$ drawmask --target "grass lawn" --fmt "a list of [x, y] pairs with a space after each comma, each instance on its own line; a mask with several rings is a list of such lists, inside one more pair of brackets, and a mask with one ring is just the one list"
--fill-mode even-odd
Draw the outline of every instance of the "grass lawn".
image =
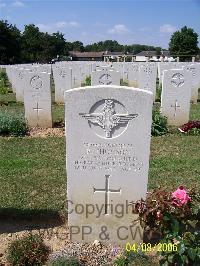
[[[63, 211], [65, 206], [66, 194], [65, 150], [65, 141], [64, 137], [30, 138], [31, 137], [17, 138], [12, 137], [8, 138], [0, 137], [0, 210], [1, 214], [6, 211], [16, 214], [30, 214], [38, 211], [42, 213], [46, 211]], [[180, 185], [185, 185], [186, 188], [195, 186], [200, 189], [200, 136], [183, 135], [172, 129], [172, 133], [159, 137], [152, 137], [150, 163], [149, 181], [148, 188], [150, 189], [160, 186], [169, 188], [167, 189], [175, 188]], [[6, 111], [19, 114], [24, 112], [22, 104], [16, 104], [14, 95], [11, 93], [7, 95], [0, 95], [0, 111]], [[53, 104], [53, 121], [57, 122], [64, 119], [64, 106]], [[200, 120], [200, 102], [196, 105], [191, 105], [191, 111], [190, 118]]]

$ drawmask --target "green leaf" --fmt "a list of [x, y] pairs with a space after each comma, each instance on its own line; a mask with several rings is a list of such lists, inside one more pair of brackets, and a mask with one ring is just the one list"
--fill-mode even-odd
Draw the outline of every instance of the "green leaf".
[[169, 264], [164, 257], [162, 260], [161, 258], [160, 262], [159, 260], [160, 266], [168, 266]]
[[185, 246], [182, 242], [180, 245], [179, 243], [178, 252], [181, 256], [185, 251]]
[[191, 260], [194, 261], [195, 258], [197, 254], [196, 255], [196, 250], [192, 248], [189, 248], [188, 250], [188, 254]]
[[172, 254], [170, 255], [169, 255], [167, 259], [168, 261], [168, 262], [172, 263], [174, 258], [174, 255]]
[[169, 217], [165, 215], [163, 218], [163, 220], [167, 221], [171, 219]]
[[179, 223], [175, 218], [172, 225], [172, 228], [173, 232], [179, 232]]

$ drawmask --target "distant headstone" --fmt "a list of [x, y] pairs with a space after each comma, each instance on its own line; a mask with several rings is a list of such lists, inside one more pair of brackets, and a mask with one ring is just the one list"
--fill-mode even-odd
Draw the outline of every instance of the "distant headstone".
[[109, 69], [104, 68], [103, 70], [99, 70], [92, 72], [91, 77], [91, 84], [92, 86], [99, 85], [120, 85], [120, 74], [119, 72], [112, 69], [107, 68]]
[[129, 76], [128, 78], [129, 72], [129, 68], [131, 64], [132, 63], [125, 63], [124, 61], [123, 65], [123, 69], [122, 67], [123, 73], [123, 81], [127, 83], [129, 82]]
[[17, 70], [16, 68], [16, 78], [15, 85], [16, 101], [19, 102], [24, 102], [24, 90], [26, 89], [25, 84], [25, 77], [27, 72], [25, 68], [21, 67], [20, 66]]
[[128, 72], [128, 82], [129, 86], [134, 87], [139, 87], [138, 81], [139, 77], [139, 63], [133, 63], [129, 65]]
[[70, 232], [70, 236], [73, 241], [84, 242], [90, 242], [96, 240], [106, 243], [111, 243], [124, 244], [128, 242], [134, 243], [138, 243], [142, 241], [143, 233], [139, 223], [133, 224], [133, 222], [138, 216], [132, 214], [131, 202], [146, 198], [148, 175], [151, 130], [152, 102], [152, 93], [147, 91], [119, 86], [110, 86], [102, 85], [82, 88], [67, 91], [65, 99], [66, 109], [65, 117], [66, 121], [67, 179], [68, 211], [68, 220]]
[[72, 69], [65, 67], [54, 67], [53, 70], [53, 74], [55, 89], [55, 102], [60, 103], [64, 103], [64, 94], [66, 90], [72, 89]]
[[25, 81], [26, 89], [24, 92], [24, 96], [25, 116], [26, 118], [30, 127], [37, 127], [35, 126], [41, 127], [48, 128], [52, 127], [52, 112], [51, 101], [50, 78], [50, 74], [48, 73], [37, 73], [30, 72], [26, 73]]
[[161, 113], [168, 118], [168, 125], [173, 125], [178, 126], [182, 125], [188, 122], [189, 118], [190, 105], [191, 89], [191, 74], [189, 71], [177, 69], [172, 70], [167, 70], [163, 72], [163, 80], [162, 84], [163, 84], [161, 99]]
[[151, 91], [153, 93], [153, 97], [155, 101], [156, 95], [156, 84], [157, 72], [157, 68], [156, 64], [152, 63], [144, 63], [146, 64], [142, 64], [139, 69], [139, 88], [142, 89]]
[[82, 79], [81, 72], [79, 66], [78, 66], [74, 64], [73, 64], [69, 66], [71, 67], [69, 68], [72, 68], [72, 88], [76, 88], [81, 87], [81, 83]]
[[158, 72], [159, 84], [161, 84], [163, 79], [163, 72], [164, 70], [168, 70], [173, 69], [172, 63], [166, 62], [161, 61], [161, 62], [158, 63]]
[[191, 88], [192, 86], [191, 91], [191, 102], [193, 103], [197, 103], [198, 97], [198, 90], [200, 87], [200, 65], [198, 64], [193, 64], [189, 65], [184, 68], [192, 73]]

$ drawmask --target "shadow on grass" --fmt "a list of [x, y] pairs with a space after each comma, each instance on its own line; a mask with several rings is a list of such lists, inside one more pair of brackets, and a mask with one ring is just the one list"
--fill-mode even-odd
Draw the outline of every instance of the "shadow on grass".
[[63, 213], [65, 212], [61, 212], [54, 210], [37, 210], [25, 209], [25, 210], [10, 208], [0, 208], [0, 234], [5, 233], [13, 233], [25, 230], [29, 230], [42, 229], [54, 227], [63, 225], [66, 221], [66, 219], [67, 215]]

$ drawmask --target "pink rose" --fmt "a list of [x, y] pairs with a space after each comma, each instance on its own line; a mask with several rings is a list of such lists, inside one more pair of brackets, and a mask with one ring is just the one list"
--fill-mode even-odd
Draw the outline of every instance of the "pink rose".
[[162, 211], [157, 211], [156, 216], [158, 220], [161, 220], [163, 216], [161, 212]]
[[186, 190], [185, 190], [183, 186], [180, 186], [176, 191], [172, 193], [173, 201], [173, 202], [176, 206], [180, 206], [185, 205], [188, 201], [192, 200], [191, 199], [188, 195]]

